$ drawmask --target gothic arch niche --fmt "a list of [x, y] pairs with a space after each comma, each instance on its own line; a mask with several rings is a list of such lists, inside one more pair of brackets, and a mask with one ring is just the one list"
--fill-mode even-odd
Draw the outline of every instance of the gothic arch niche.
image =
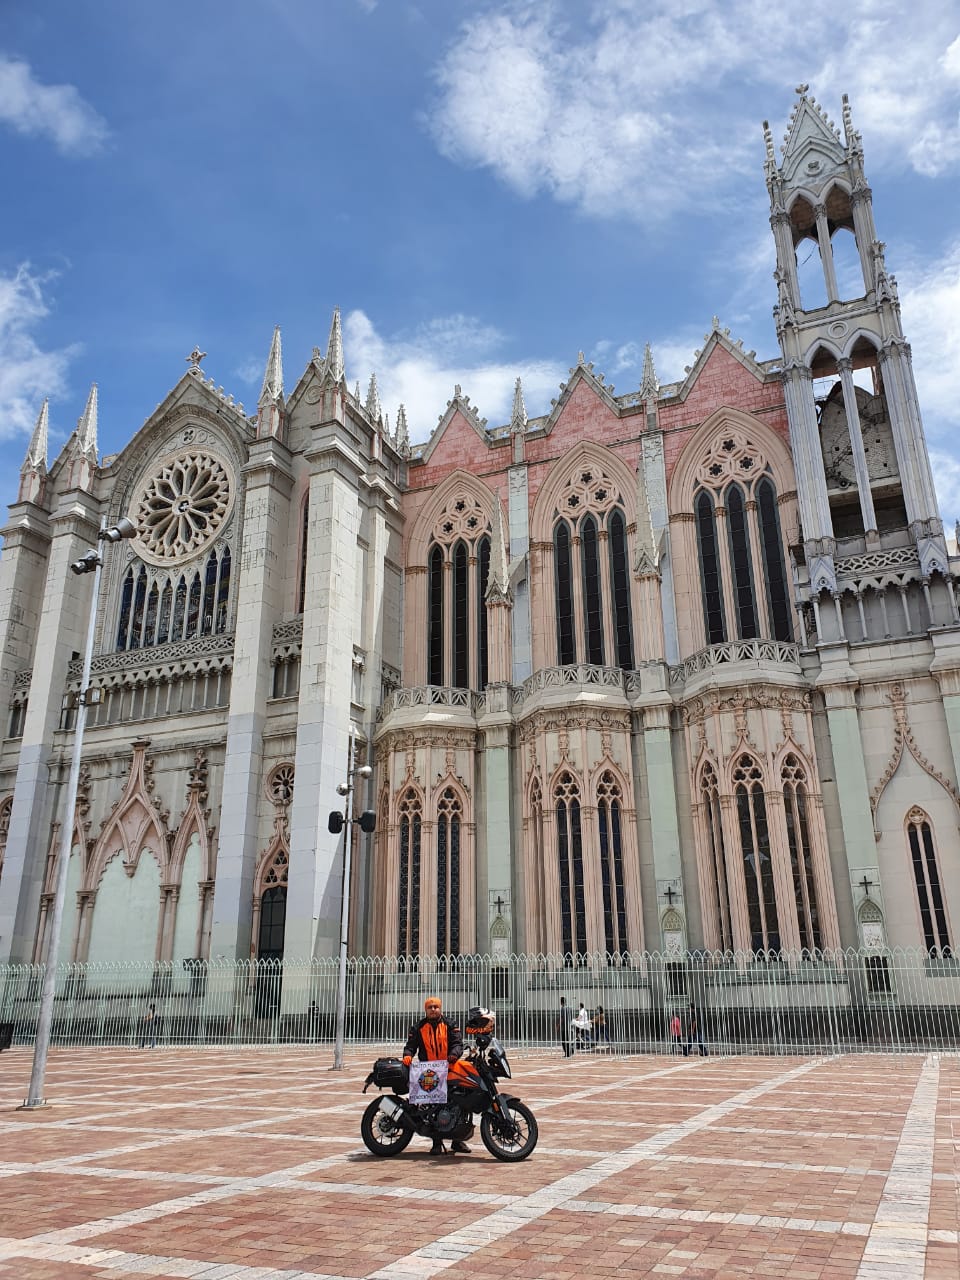
[[864, 957], [864, 971], [868, 993], [872, 995], [883, 996], [892, 992], [888, 960], [885, 954], [887, 944], [883, 912], [877, 903], [868, 898], [861, 905], [857, 914], [857, 919], [862, 949], [870, 953]]
[[714, 413], [690, 436], [670, 480], [669, 491], [682, 658], [710, 644], [759, 638], [790, 642], [793, 637], [792, 610], [787, 574], [786, 549], [796, 532], [796, 493], [792, 461], [784, 442], [768, 426], [740, 411], [724, 408]]
[[586, 664], [617, 666], [630, 671], [634, 668], [634, 619], [639, 616], [637, 587], [632, 574], [631, 534], [635, 534], [636, 477], [616, 454], [593, 443], [579, 443], [552, 466], [537, 497], [532, 516], [531, 599], [537, 620], [533, 625], [534, 666]]
[[418, 957], [421, 951], [421, 923], [424, 808], [422, 792], [415, 785], [409, 784], [402, 789], [396, 804], [397, 852], [398, 873], [396, 879], [397, 886], [396, 949], [395, 954], [399, 957]]
[[938, 849], [937, 834], [930, 816], [922, 807], [914, 805], [908, 813], [904, 822], [908, 856], [912, 872], [922, 945], [928, 956], [935, 958], [948, 958], [954, 956], [946, 885]]
[[209, 825], [210, 809], [206, 807], [208, 770], [205, 752], [200, 748], [195, 754], [188, 784], [188, 801], [172, 843], [168, 876], [164, 888], [166, 897], [163, 927], [163, 958], [174, 962], [176, 976], [184, 961], [206, 958], [209, 948], [209, 922], [215, 873], [214, 828]]
[[525, 920], [526, 928], [525, 951], [541, 957], [554, 948], [552, 942], [555, 924], [559, 919], [559, 902], [556, 897], [556, 879], [547, 874], [547, 823], [545, 819], [543, 788], [538, 770], [532, 774], [528, 782], [523, 820], [523, 837], [525, 884]]
[[582, 792], [579, 780], [569, 767], [561, 767], [551, 784], [551, 796], [556, 827], [556, 847], [560, 908], [560, 951], [566, 963], [575, 963], [589, 952], [589, 938], [584, 867]]

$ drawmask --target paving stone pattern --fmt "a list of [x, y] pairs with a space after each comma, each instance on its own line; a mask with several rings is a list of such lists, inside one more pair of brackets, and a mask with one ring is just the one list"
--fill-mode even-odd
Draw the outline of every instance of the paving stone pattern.
[[515, 1062], [515, 1088], [540, 1117], [540, 1146], [528, 1162], [508, 1166], [491, 1159], [477, 1137], [470, 1156], [434, 1158], [421, 1138], [392, 1161], [371, 1158], [359, 1142], [362, 1079], [379, 1048], [349, 1056], [346, 1071], [332, 1075], [326, 1049], [165, 1051], [55, 1050], [48, 1066], [46, 1110], [17, 1112], [30, 1072], [29, 1052], [17, 1049], [0, 1057], [0, 1276], [28, 1280], [116, 1280], [140, 1276], [220, 1280], [427, 1280], [442, 1273], [452, 1280], [573, 1280], [586, 1276], [691, 1278], [780, 1277], [803, 1280], [957, 1280], [960, 1275], [960, 1060], [955, 1056], [852, 1056], [827, 1059], [530, 1057]]

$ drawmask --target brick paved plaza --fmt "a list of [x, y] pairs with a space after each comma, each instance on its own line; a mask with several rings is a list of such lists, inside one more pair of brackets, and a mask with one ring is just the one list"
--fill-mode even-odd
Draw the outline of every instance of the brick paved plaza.
[[422, 1138], [392, 1161], [369, 1157], [359, 1140], [363, 1079], [373, 1054], [352, 1055], [342, 1076], [329, 1074], [330, 1052], [323, 1050], [61, 1050], [51, 1054], [47, 1093], [55, 1105], [41, 1112], [17, 1113], [29, 1076], [30, 1054], [22, 1048], [0, 1056], [0, 1276], [28, 1280], [86, 1280], [140, 1276], [243, 1280], [345, 1277], [408, 1280], [440, 1274], [480, 1280], [593, 1276], [780, 1277], [803, 1280], [852, 1277], [951, 1278], [960, 1276], [957, 1150], [960, 1143], [960, 1072], [957, 1057], [729, 1058], [530, 1058], [514, 1061], [516, 1092], [531, 1104], [540, 1119], [540, 1144], [530, 1161], [514, 1166], [493, 1161], [476, 1137], [471, 1156], [432, 1158]]

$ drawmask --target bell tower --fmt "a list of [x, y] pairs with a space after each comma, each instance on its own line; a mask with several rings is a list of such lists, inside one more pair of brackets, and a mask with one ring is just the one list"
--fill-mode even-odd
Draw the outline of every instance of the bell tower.
[[947, 555], [913, 377], [910, 348], [903, 335], [896, 279], [886, 271], [883, 243], [876, 238], [871, 191], [864, 176], [862, 143], [844, 94], [841, 134], [802, 84], [778, 162], [769, 125], [765, 122], [766, 176], [776, 250], [778, 299], [774, 314], [783, 359], [782, 374], [797, 483], [801, 535], [792, 550], [801, 620], [811, 643], [879, 639], [955, 622], [958, 614], [948, 574]]

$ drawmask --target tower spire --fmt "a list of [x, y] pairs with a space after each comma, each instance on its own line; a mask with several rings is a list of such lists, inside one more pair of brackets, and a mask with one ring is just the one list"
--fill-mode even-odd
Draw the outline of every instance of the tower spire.
[[340, 382], [344, 376], [344, 361], [340, 309], [338, 304], [334, 310], [328, 341], [326, 356], [324, 362], [324, 372], [330, 374], [336, 382]]
[[397, 412], [395, 441], [398, 452], [404, 457], [410, 457], [410, 440], [405, 406], [401, 403]]
[[29, 444], [22, 469], [23, 471], [46, 472], [47, 466], [48, 438], [48, 399], [44, 398]]
[[258, 405], [261, 410], [271, 403], [283, 403], [283, 381], [281, 335], [280, 325], [276, 325], [274, 331], [266, 364], [264, 377]]
[[98, 406], [98, 390], [97, 383], [92, 383], [84, 411], [78, 423], [77, 433], [80, 452], [85, 455], [91, 455], [95, 460], [97, 453]]
[[637, 469], [637, 500], [636, 504], [637, 518], [636, 526], [637, 550], [634, 567], [635, 572], [639, 577], [655, 576], [659, 577], [659, 557], [649, 504], [643, 452], [641, 452]]
[[521, 379], [518, 375], [516, 381], [510, 426], [511, 434], [521, 434], [526, 430], [528, 419], [523, 396]]
[[376, 375], [374, 371], [370, 376], [365, 404], [365, 409], [371, 420], [375, 423], [382, 418], [382, 408]]
[[659, 389], [659, 385], [654, 365], [651, 347], [648, 342], [645, 347], [640, 392], [641, 398], [646, 399], [655, 398]]

